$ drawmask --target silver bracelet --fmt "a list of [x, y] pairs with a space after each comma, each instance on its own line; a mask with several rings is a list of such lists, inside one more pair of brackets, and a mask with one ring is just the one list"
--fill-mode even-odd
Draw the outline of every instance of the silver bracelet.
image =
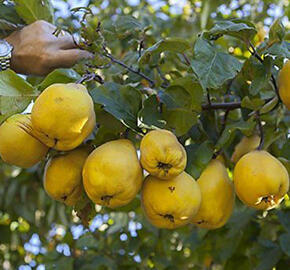
[[6, 59], [8, 58], [4, 59], [0, 59], [0, 71], [2, 71], [7, 70], [10, 66], [10, 59]]

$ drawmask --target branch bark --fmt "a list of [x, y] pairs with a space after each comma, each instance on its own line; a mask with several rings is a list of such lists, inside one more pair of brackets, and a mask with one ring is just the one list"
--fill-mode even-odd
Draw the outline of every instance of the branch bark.
[[202, 105], [202, 109], [205, 110], [215, 110], [219, 109], [232, 110], [239, 108], [241, 108], [241, 102], [229, 102], [225, 103], [218, 103], [204, 104]]

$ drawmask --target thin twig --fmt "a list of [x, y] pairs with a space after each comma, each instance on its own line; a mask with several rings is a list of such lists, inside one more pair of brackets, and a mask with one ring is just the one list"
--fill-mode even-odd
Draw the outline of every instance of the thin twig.
[[282, 102], [279, 92], [279, 88], [278, 88], [276, 80], [273, 74], [271, 76], [271, 80], [275, 90], [276, 94], [278, 98], [279, 102]]
[[142, 51], [144, 47], [144, 36], [140, 41], [138, 48], [138, 56], [140, 59], [142, 55]]
[[264, 62], [260, 55], [258, 54], [254, 46], [250, 41], [249, 43], [250, 47], [252, 50], [252, 52], [249, 48], [250, 53], [254, 56], [262, 63]]
[[[248, 49], [253, 56], [256, 57], [263, 65], [264, 60], [262, 58], [258, 53], [254, 46], [251, 42], [249, 42], [250, 48]], [[279, 102], [281, 102], [281, 97], [280, 99], [279, 91], [276, 80], [273, 74], [271, 74], [271, 80], [275, 91], [278, 98]], [[251, 51], [250, 49], [251, 47]]]
[[123, 67], [129, 71], [142, 77], [149, 82], [151, 87], [154, 87], [155, 85], [155, 84], [154, 80], [153, 80], [146, 75], [140, 71], [136, 70], [131, 67], [127, 65], [123, 62], [119, 60], [114, 57], [109, 53], [106, 51], [104, 54], [105, 57], [109, 58], [112, 62], [117, 64]]
[[86, 82], [94, 80], [100, 83], [100, 84], [104, 84], [104, 82], [103, 78], [99, 75], [95, 73], [86, 73], [88, 74], [84, 74], [80, 79], [76, 81], [76, 84], [80, 84], [86, 81]]
[[189, 59], [185, 53], [182, 54], [182, 55], [187, 65], [190, 66], [191, 64]]
[[211, 105], [211, 100], [209, 90], [210, 89], [206, 88], [207, 96], [207, 100], [209, 105]]

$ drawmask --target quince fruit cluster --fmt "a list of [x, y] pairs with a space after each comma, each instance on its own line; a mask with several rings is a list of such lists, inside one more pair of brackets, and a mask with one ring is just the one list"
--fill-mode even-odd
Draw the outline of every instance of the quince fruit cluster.
[[[50, 148], [60, 151], [58, 155], [51, 157], [46, 163], [43, 179], [44, 188], [49, 196], [70, 206], [74, 206], [81, 198], [84, 191], [93, 203], [111, 208], [121, 207], [131, 202], [141, 190], [141, 201], [145, 216], [155, 227], [172, 229], [192, 223], [201, 228], [214, 229], [222, 227], [229, 219], [233, 211], [235, 200], [235, 194], [247, 205], [257, 209], [266, 210], [277, 207], [289, 189], [289, 177], [287, 171], [280, 161], [266, 151], [254, 150], [259, 146], [260, 138], [256, 135], [243, 139], [236, 147], [231, 160], [236, 164], [232, 183], [222, 159], [212, 159], [197, 180], [185, 172], [187, 161], [187, 155], [183, 146], [172, 132], [165, 130], [154, 130], [149, 132], [142, 138], [140, 146], [140, 161], [134, 144], [129, 139], [120, 139], [108, 142], [94, 149], [90, 146], [83, 144], [84, 140], [91, 134], [96, 124], [96, 120], [93, 101], [85, 87], [79, 84], [54, 84], [45, 89], [35, 101], [31, 114], [17, 114], [7, 119], [0, 127], [0, 156], [4, 162], [24, 168], [30, 168], [45, 159]], [[143, 170], [147, 172], [144, 180]]]

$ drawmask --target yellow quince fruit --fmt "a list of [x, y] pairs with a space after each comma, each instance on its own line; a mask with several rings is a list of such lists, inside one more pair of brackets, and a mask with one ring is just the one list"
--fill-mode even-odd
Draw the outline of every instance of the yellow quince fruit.
[[236, 192], [240, 200], [249, 206], [256, 209], [267, 210], [277, 207], [282, 200], [289, 189], [289, 176], [287, 171], [280, 161], [267, 152], [260, 150], [254, 150], [245, 155], [239, 160], [234, 169], [234, 183]]
[[89, 156], [83, 168], [83, 182], [85, 190], [88, 196], [94, 203], [112, 208], [124, 206], [134, 199], [141, 187], [143, 179], [143, 173], [138, 159], [136, 150], [132, 142], [126, 139], [120, 139], [105, 143], [94, 150]]
[[37, 137], [45, 144], [50, 147], [63, 151], [72, 150], [78, 146], [88, 137], [95, 127], [96, 122], [93, 102], [85, 87], [79, 84], [70, 83], [68, 84], [54, 84], [45, 89], [36, 100], [32, 110], [32, 114], [31, 116], [33, 128]]
[[82, 172], [83, 166], [90, 152], [90, 148], [84, 146], [74, 150], [58, 156], [51, 158], [46, 165], [43, 180], [44, 188], [48, 195], [55, 200], [65, 203], [67, 205], [72, 206], [76, 204], [81, 197], [83, 191], [82, 182]]
[[4, 162], [6, 163], [24, 168], [28, 168], [33, 166], [42, 160], [46, 155], [48, 151], [48, 147], [40, 142], [37, 138], [32, 135], [32, 129], [30, 115], [26, 114], [24, 115], [20, 114], [16, 114], [7, 119], [0, 127], [0, 155]]
[[278, 78], [279, 92], [280, 97], [283, 103], [284, 103], [288, 110], [290, 110], [290, 69], [290, 61], [287, 61], [284, 65], [282, 69], [280, 70]]
[[150, 174], [155, 176], [161, 179], [169, 179], [178, 175], [183, 172], [186, 166], [187, 158], [186, 152], [183, 146], [179, 142], [176, 137], [173, 133], [167, 130], [154, 130], [146, 134], [141, 141], [140, 149], [141, 155], [141, 164], [144, 169]]
[[253, 135], [249, 137], [244, 136], [241, 140], [235, 147], [234, 153], [233, 154], [231, 158], [231, 160], [233, 163], [237, 163], [240, 158], [244, 155], [253, 150], [257, 149], [260, 143], [260, 137], [257, 135]]
[[145, 215], [151, 224], [159, 228], [173, 229], [185, 225], [189, 223], [199, 210], [201, 203], [201, 192], [198, 183], [189, 175], [185, 171], [180, 174], [166, 181], [163, 180], [151, 175], [147, 176], [144, 182], [141, 193], [142, 205]]
[[193, 218], [193, 223], [197, 226], [202, 228], [213, 229], [219, 228], [223, 226], [228, 220], [232, 213], [234, 205], [235, 197], [234, 187], [233, 184], [229, 178], [227, 171], [223, 163], [218, 160], [212, 160], [205, 169], [202, 173], [200, 177], [197, 181], [198, 185], [199, 184], [202, 196], [202, 201], [201, 206], [197, 214]]

